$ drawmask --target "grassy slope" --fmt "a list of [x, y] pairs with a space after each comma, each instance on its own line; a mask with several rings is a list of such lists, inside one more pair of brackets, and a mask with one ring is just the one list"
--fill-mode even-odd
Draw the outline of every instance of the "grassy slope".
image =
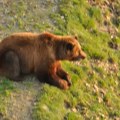
[[[100, 2], [98, 1], [97, 6], [93, 6], [88, 3], [87, 0], [71, 0], [67, 1], [61, 0], [59, 4], [48, 1], [49, 2], [43, 2], [43, 6], [39, 6], [39, 0], [31, 0], [31, 2], [24, 0], [20, 0], [19, 2], [12, 0], [12, 2], [8, 1], [0, 5], [5, 7], [0, 7], [0, 14], [2, 18], [0, 21], [0, 33], [2, 38], [7, 34], [18, 31], [42, 31], [46, 30], [51, 31], [55, 33], [64, 35], [69, 34], [78, 35], [80, 44], [87, 54], [87, 58], [85, 61], [81, 61], [81, 63], [75, 63], [63, 62], [63, 67], [70, 73], [73, 84], [71, 88], [66, 91], [62, 91], [55, 87], [45, 84], [42, 90], [39, 95], [33, 110], [33, 118], [36, 120], [63, 120], [61, 119], [70, 120], [93, 119], [111, 119], [120, 118], [120, 98], [120, 74], [118, 72], [120, 65], [120, 53], [120, 32], [119, 17], [116, 17], [116, 21], [107, 20], [107, 26], [103, 25], [106, 19], [100, 6], [104, 0]], [[6, 106], [5, 102], [10, 95], [10, 94], [14, 92], [13, 82], [6, 80], [4, 82], [1, 78], [0, 83], [0, 113], [5, 113]], [[58, 4], [56, 11], [51, 13], [51, 7], [56, 4]], [[111, 14], [109, 8], [106, 8], [105, 15], [109, 17]], [[107, 27], [113, 28], [113, 32], [104, 32]], [[119, 11], [120, 5], [118, 3], [114, 5]], [[47, 16], [42, 13], [46, 13], [50, 18], [46, 17]], [[114, 32], [117, 27], [118, 33]], [[47, 11], [43, 7], [48, 8]], [[32, 16], [34, 12], [34, 17]]]
[[7, 104], [7, 98], [9, 98], [11, 94], [11, 92], [15, 90], [14, 86], [13, 86], [12, 82], [11, 82], [5, 78], [0, 78], [0, 119], [2, 115], [3, 117], [3, 113], [7, 112], [6, 111], [6, 108], [5, 108]]
[[[83, 0], [74, 0], [66, 1], [62, 0], [59, 5], [58, 9], [58, 13], [49, 15], [52, 19], [55, 26], [54, 32], [57, 34], [73, 34], [73, 35], [77, 34], [79, 38], [79, 41], [88, 56], [86, 60], [80, 63], [76, 63], [63, 62], [63, 66], [71, 75], [73, 84], [71, 88], [67, 91], [61, 91], [55, 88], [48, 85], [45, 85], [38, 99], [38, 102], [35, 107], [33, 116], [38, 119], [50, 120], [48, 119], [54, 120], [58, 119], [59, 120], [63, 119], [68, 120], [95, 119], [114, 119], [120, 118], [120, 101], [119, 97], [120, 91], [119, 86], [120, 88], [120, 75], [118, 72], [118, 67], [120, 67], [120, 63], [119, 61], [120, 57], [119, 48], [114, 48], [113, 46], [109, 46], [109, 43], [118, 44], [116, 45], [120, 46], [120, 31], [117, 33], [112, 33], [104, 32], [103, 28], [107, 26], [104, 25], [105, 17], [102, 13], [102, 11], [99, 6], [91, 6], [87, 1]], [[117, 23], [117, 27], [110, 21], [106, 21], [109, 23], [109, 27], [115, 28], [119, 29], [120, 26]], [[111, 14], [107, 7], [106, 11], [109, 14]], [[102, 4], [102, 0], [101, 2], [100, 4]], [[112, 35], [114, 36], [112, 39]]]

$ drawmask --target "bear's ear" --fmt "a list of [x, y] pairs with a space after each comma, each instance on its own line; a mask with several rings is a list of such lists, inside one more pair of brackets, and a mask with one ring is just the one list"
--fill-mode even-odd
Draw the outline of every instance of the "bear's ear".
[[78, 36], [76, 35], [73, 37], [77, 40], [78, 40]]
[[68, 51], [69, 50], [72, 51], [74, 47], [74, 45], [70, 43], [67, 43], [66, 47]]

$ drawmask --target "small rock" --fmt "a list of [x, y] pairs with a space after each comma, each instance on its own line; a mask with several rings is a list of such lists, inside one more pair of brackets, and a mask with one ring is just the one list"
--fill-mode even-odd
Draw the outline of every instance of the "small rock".
[[72, 108], [72, 111], [76, 113], [77, 111], [77, 109], [76, 108]]
[[94, 92], [97, 92], [98, 94], [99, 90], [99, 89], [97, 85], [92, 86], [94, 87]]
[[47, 111], [49, 111], [49, 108], [45, 105], [43, 105], [42, 108]]

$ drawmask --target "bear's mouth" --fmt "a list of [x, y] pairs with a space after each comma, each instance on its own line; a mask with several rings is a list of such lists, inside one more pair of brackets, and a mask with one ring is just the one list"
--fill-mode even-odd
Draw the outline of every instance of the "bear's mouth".
[[78, 57], [74, 57], [70, 60], [73, 61], [78, 61], [82, 58], [79, 56]]
[[73, 61], [78, 61], [82, 59], [85, 59], [86, 58], [86, 54], [83, 55], [85, 56], [80, 56], [82, 55], [74, 57], [70, 60]]

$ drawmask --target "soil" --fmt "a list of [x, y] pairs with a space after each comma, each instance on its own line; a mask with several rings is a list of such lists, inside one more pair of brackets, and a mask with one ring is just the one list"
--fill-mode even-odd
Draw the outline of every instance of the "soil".
[[35, 102], [37, 98], [37, 96], [39, 92], [42, 88], [42, 83], [35, 78], [34, 77], [30, 77], [28, 78], [23, 82], [15, 82], [14, 85], [16, 89], [16, 91], [12, 93], [10, 98], [9, 99], [7, 104], [8, 104], [6, 111], [6, 113], [5, 117], [3, 116], [4, 117], [0, 119], [4, 120], [8, 119], [6, 120], [32, 120], [32, 109], [35, 104]]

